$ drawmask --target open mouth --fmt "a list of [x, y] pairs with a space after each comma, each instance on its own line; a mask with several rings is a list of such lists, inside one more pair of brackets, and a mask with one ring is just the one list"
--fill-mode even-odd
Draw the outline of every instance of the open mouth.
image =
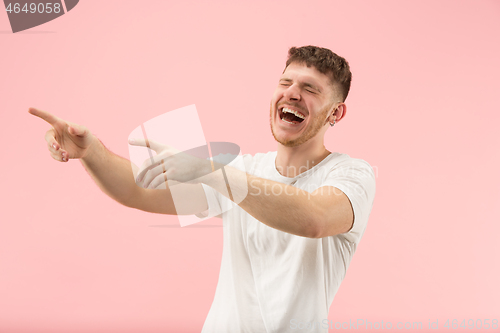
[[294, 110], [290, 109], [286, 107], [283, 107], [279, 109], [279, 116], [281, 120], [287, 123], [295, 125], [300, 123], [304, 121], [305, 117], [304, 115]]

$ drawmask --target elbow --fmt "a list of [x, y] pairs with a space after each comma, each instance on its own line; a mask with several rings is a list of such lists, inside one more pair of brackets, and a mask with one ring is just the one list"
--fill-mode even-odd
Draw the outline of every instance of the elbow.
[[344, 233], [350, 230], [352, 223], [347, 220], [342, 218], [339, 216], [334, 216], [324, 214], [313, 221], [309, 229], [308, 236], [306, 237], [313, 238], [322, 238], [326, 237], [333, 236]]
[[332, 230], [323, 226], [318, 226], [312, 229], [307, 237], [317, 239], [336, 235], [341, 233], [339, 232], [332, 232]]
[[318, 227], [313, 228], [310, 233], [309, 238], [313, 238], [317, 239], [335, 235], [336, 234], [332, 234], [325, 228], [321, 226], [316, 226]]
[[311, 223], [308, 224], [304, 233], [304, 237], [313, 238], [318, 239], [316, 238], [321, 238], [325, 237], [326, 232], [325, 231], [324, 221], [320, 218], [316, 219], [312, 219]]
[[145, 210], [141, 207], [145, 205], [142, 203], [146, 190], [139, 187], [138, 187], [136, 188], [135, 188], [126, 195], [122, 195], [121, 197], [112, 198], [116, 201], [122, 205], [126, 207], [136, 209], [143, 210]]

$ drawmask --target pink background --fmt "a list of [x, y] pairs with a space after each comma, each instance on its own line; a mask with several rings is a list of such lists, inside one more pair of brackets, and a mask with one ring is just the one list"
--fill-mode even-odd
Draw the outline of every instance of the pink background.
[[308, 44], [326, 46], [348, 59], [354, 75], [345, 119], [326, 134], [327, 148], [367, 160], [377, 170], [377, 194], [367, 230], [327, 317], [336, 322], [363, 320], [374, 322], [427, 322], [438, 320], [441, 328], [447, 319], [500, 319], [499, 225], [500, 181], [499, 135], [500, 87], [500, 1], [307, 1], [81, 1], [69, 14], [25, 32], [11, 34], [6, 12], [0, 12], [0, 88], [2, 175], [0, 222], [0, 332], [124, 332], [199, 332], [212, 302], [218, 276], [222, 246], [221, 221], [212, 219], [181, 229], [176, 217], [149, 214], [123, 207], [104, 195], [91, 180], [79, 162], [59, 163], [50, 159], [43, 136], [49, 125], [27, 113], [28, 106], [38, 107], [90, 128], [114, 153], [128, 157], [127, 136], [145, 120], [187, 105], [196, 104], [207, 141], [228, 141], [238, 143], [244, 153], [266, 152], [277, 148], [269, 128], [269, 102], [285, 63], [288, 47]]

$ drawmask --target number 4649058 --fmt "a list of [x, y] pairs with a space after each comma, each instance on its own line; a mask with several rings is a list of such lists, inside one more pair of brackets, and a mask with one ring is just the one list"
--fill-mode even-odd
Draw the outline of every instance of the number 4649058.
[[477, 319], [478, 320], [469, 319], [467, 322], [465, 319], [459, 324], [458, 320], [457, 319], [453, 319], [450, 325], [450, 320], [448, 319], [444, 325], [445, 329], [446, 328], [456, 329], [460, 327], [462, 328], [475, 329], [498, 329], [498, 320], [496, 319], [492, 319], [490, 324], [490, 319], [483, 319], [485, 320]]
[[23, 7], [18, 3], [9, 3], [5, 10], [9, 13], [18, 13], [22, 12], [27, 13], [48, 13], [46, 14], [55, 13], [61, 13], [61, 3], [30, 3], [28, 7], [28, 3], [25, 3]]

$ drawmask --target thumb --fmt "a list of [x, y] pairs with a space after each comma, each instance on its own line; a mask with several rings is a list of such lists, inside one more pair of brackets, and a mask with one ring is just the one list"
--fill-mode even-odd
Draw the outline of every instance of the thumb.
[[88, 131], [84, 126], [77, 125], [73, 125], [73, 124], [68, 126], [68, 131], [71, 135], [76, 136], [82, 137], [86, 136], [86, 135]]

